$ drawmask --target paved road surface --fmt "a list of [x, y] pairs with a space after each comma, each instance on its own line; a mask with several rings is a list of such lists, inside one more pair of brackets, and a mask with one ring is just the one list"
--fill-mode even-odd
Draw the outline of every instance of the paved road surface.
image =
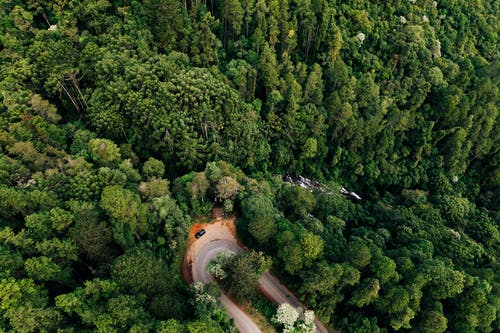
[[[193, 281], [206, 283], [213, 280], [212, 276], [207, 272], [207, 264], [221, 252], [238, 253], [244, 251], [238, 244], [228, 229], [227, 232], [219, 226], [211, 225], [206, 227], [206, 234], [192, 244], [192, 271]], [[279, 304], [286, 302], [290, 304], [294, 307], [300, 307], [305, 308], [296, 297], [273, 276], [269, 273], [265, 273], [259, 278], [260, 288], [274, 303]], [[242, 333], [257, 333], [261, 332], [250, 318], [224, 294], [221, 296], [221, 302], [235, 322], [236, 328]], [[316, 328], [317, 332], [324, 333], [328, 332], [319, 320], [315, 320]]]
[[[280, 283], [278, 279], [268, 272], [265, 272], [259, 279], [260, 288], [268, 298], [277, 304], [288, 303], [296, 308], [300, 307], [305, 310], [306, 310], [305, 306], [284, 286]], [[324, 325], [317, 319], [315, 319], [316, 332], [324, 333], [328, 333], [328, 332]]]
[[[244, 250], [234, 242], [227, 239], [215, 239], [205, 244], [198, 250], [193, 263], [193, 281], [206, 283], [213, 280], [212, 276], [207, 271], [207, 266], [211, 260], [215, 258], [220, 252], [238, 253]], [[226, 309], [231, 317], [234, 318], [236, 328], [243, 333], [256, 333], [261, 332], [260, 330], [250, 318], [224, 294], [222, 294], [221, 301], [222, 304]]]

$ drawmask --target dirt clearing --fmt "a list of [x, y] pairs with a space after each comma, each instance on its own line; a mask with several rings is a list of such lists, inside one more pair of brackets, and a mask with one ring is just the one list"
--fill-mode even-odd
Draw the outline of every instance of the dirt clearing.
[[[192, 266], [193, 258], [197, 255], [197, 250], [209, 241], [215, 239], [232, 239], [236, 240], [235, 225], [235, 217], [228, 218], [214, 220], [209, 223], [196, 223], [192, 225], [189, 231], [189, 239], [188, 248], [185, 257], [183, 267], [183, 276], [187, 283], [191, 283], [193, 281], [192, 276]], [[195, 234], [202, 229], [205, 229], [207, 233], [196, 240]]]

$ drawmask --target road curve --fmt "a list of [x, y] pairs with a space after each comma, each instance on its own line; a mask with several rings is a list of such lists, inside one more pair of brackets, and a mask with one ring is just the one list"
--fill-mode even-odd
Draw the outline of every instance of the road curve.
[[[207, 242], [197, 250], [197, 255], [193, 258], [192, 273], [193, 281], [198, 282], [207, 283], [213, 280], [212, 276], [207, 271], [207, 267], [210, 261], [215, 258], [218, 254], [223, 252], [236, 253], [243, 251], [243, 249], [237, 245], [237, 243], [227, 239], [214, 239]], [[234, 320], [236, 328], [243, 333], [257, 333], [262, 332], [255, 324], [241, 309], [224, 294], [221, 295], [221, 303]]]
[[[229, 228], [218, 225], [212, 224], [205, 227], [207, 233], [192, 244], [188, 252], [187, 256], [191, 263], [192, 271], [192, 278], [194, 282], [198, 282], [207, 283], [213, 280], [212, 276], [207, 272], [207, 267], [210, 261], [216, 257], [220, 252], [239, 253], [245, 250], [239, 246]], [[273, 276], [269, 273], [265, 273], [259, 279], [259, 286], [262, 292], [272, 301], [277, 304], [286, 302], [296, 308], [300, 307], [305, 310], [305, 308], [296, 297]], [[257, 333], [261, 332], [252, 320], [235, 304], [224, 294], [221, 296], [221, 303], [225, 307], [229, 314], [234, 320], [236, 328], [242, 333]], [[316, 332], [324, 333], [328, 332], [321, 322], [315, 319]]]

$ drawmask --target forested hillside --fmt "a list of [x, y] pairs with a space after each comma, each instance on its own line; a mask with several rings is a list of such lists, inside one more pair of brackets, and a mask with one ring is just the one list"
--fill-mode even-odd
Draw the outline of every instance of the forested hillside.
[[[499, 2], [486, 0], [349, 0], [146, 0], [142, 1], [72, 0], [38, 1], [0, 0], [0, 330], [19, 332], [55, 331], [144, 332], [230, 332], [235, 330], [227, 314], [215, 306], [220, 291], [214, 284], [201, 289], [184, 285], [180, 272], [190, 224], [200, 215], [209, 215], [213, 206], [222, 206], [227, 214], [237, 214], [240, 238], [250, 247], [264, 252], [272, 260], [275, 273], [326, 323], [344, 332], [500, 332], [500, 233], [500, 156], [499, 89], [500, 85]], [[280, 176], [286, 173], [306, 176], [325, 184], [325, 189], [311, 191], [284, 182]], [[339, 194], [340, 184], [359, 193], [363, 200], [351, 200]]]

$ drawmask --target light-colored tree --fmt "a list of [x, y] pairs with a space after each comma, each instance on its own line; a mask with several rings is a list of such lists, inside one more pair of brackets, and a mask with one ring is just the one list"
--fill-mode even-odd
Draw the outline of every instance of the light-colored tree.
[[94, 160], [104, 163], [110, 163], [115, 161], [119, 159], [121, 155], [120, 154], [120, 150], [117, 145], [113, 142], [107, 139], [91, 139], [88, 144], [88, 148], [91, 155]]
[[169, 188], [169, 181], [166, 179], [161, 179], [154, 177], [145, 182], [141, 182], [138, 187], [140, 193], [143, 198], [150, 199], [154, 198], [168, 195], [170, 193]]
[[305, 310], [302, 316], [303, 317], [301, 322], [300, 323], [297, 328], [300, 333], [313, 333], [316, 331], [314, 322], [315, 318], [315, 316], [314, 311], [310, 310]]
[[229, 199], [225, 199], [223, 203], [223, 210], [226, 215], [231, 215], [233, 213], [234, 205], [233, 201]]
[[237, 196], [236, 195], [238, 192], [242, 187], [234, 178], [227, 176], [223, 176], [218, 182], [216, 186], [216, 188], [217, 196], [218, 200], [223, 201], [227, 199], [233, 199]]
[[299, 317], [299, 312], [293, 307], [287, 303], [283, 303], [278, 307], [276, 315], [271, 319], [276, 323], [280, 324], [284, 326], [283, 332], [285, 333], [292, 332], [294, 328], [295, 323]]
[[37, 94], [33, 94], [30, 101], [33, 111], [42, 116], [45, 120], [56, 123], [62, 118], [57, 112], [56, 107], [45, 100], [41, 96]]
[[189, 185], [190, 187], [191, 199], [194, 200], [201, 199], [203, 200], [210, 185], [210, 184], [206, 176], [205, 172], [197, 172], [193, 178], [193, 179]]
[[235, 253], [224, 252], [222, 252], [216, 256], [213, 260], [211, 260], [207, 268], [208, 272], [216, 278], [220, 280], [227, 278], [227, 274], [224, 268], [225, 267], [232, 261], [233, 261], [235, 257]]
[[191, 290], [194, 295], [195, 296], [191, 299], [191, 303], [194, 307], [196, 315], [200, 318], [209, 318], [215, 314], [218, 310], [219, 305], [219, 301], [221, 294], [219, 287], [213, 282], [206, 284], [196, 282], [191, 285]]

